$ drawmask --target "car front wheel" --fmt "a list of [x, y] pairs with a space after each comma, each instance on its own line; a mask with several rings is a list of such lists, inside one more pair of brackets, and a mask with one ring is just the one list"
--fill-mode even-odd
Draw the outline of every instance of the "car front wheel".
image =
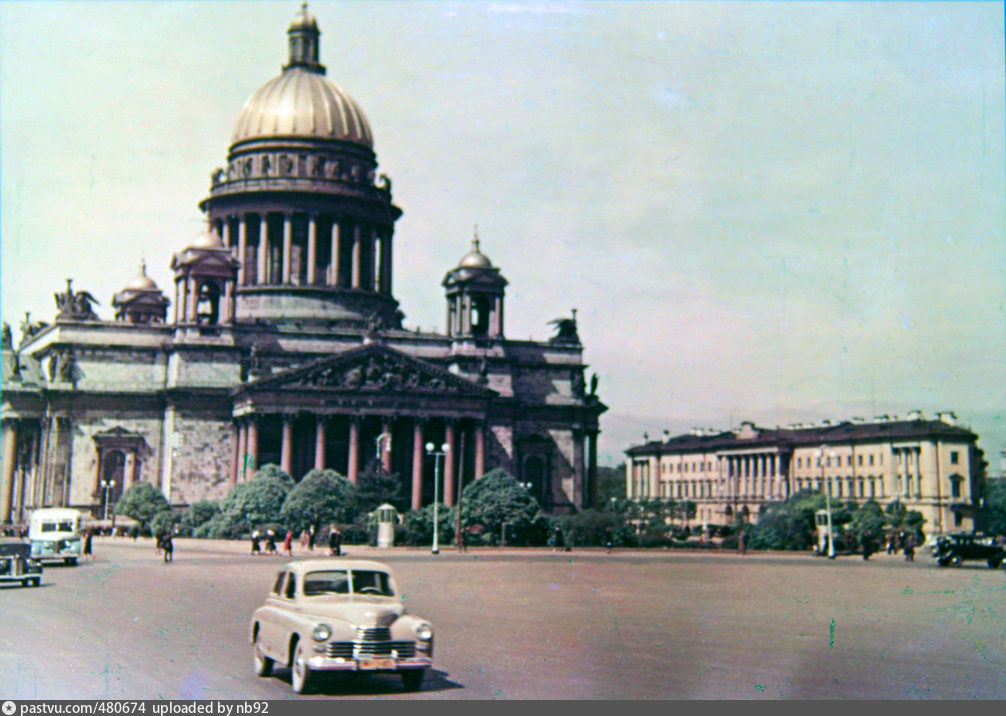
[[299, 694], [303, 694], [308, 692], [311, 679], [311, 671], [307, 664], [307, 654], [302, 644], [299, 640], [295, 648], [291, 671], [291, 680], [293, 691]]
[[259, 643], [254, 644], [254, 654], [253, 659], [254, 673], [260, 677], [266, 677], [271, 674], [273, 666], [273, 660], [264, 654]]
[[426, 669], [412, 669], [410, 670], [405, 670], [401, 672], [404, 687], [406, 691], [417, 691], [421, 688], [425, 675]]

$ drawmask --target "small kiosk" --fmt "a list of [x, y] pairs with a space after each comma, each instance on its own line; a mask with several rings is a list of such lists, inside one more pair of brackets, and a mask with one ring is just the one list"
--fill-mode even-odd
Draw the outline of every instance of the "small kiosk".
[[400, 524], [402, 520], [398, 512], [392, 505], [386, 503], [376, 508], [375, 513], [377, 523], [377, 547], [385, 548], [394, 546], [394, 534], [396, 525]]

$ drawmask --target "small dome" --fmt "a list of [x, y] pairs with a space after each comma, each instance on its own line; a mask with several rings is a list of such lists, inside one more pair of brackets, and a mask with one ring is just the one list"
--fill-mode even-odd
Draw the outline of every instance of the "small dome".
[[318, 28], [317, 23], [313, 15], [310, 14], [307, 9], [307, 2], [302, 2], [300, 10], [294, 18], [288, 31], [299, 30], [312, 30], [316, 31]]
[[225, 248], [222, 241], [214, 229], [208, 229], [197, 237], [190, 246], [189, 248], [214, 249]]
[[458, 268], [472, 268], [487, 269], [492, 268], [492, 263], [490, 259], [480, 251], [477, 232], [472, 243], [472, 247], [471, 251], [461, 258], [458, 264]]
[[141, 262], [140, 272], [134, 278], [129, 281], [125, 287], [125, 291], [139, 291], [158, 290], [156, 283], [145, 274], [145, 262]]

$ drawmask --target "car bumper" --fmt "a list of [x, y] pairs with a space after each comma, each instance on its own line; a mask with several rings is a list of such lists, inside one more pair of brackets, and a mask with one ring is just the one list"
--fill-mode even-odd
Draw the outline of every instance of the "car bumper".
[[417, 656], [406, 658], [387, 657], [363, 658], [331, 657], [320, 655], [313, 655], [306, 660], [308, 666], [311, 670], [324, 671], [395, 671], [432, 668], [432, 659], [425, 656]]

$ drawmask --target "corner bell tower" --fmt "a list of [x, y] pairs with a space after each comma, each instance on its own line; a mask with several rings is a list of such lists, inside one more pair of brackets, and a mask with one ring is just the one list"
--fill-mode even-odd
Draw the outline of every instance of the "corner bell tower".
[[472, 242], [472, 249], [459, 262], [458, 266], [448, 272], [442, 283], [446, 291], [447, 306], [446, 323], [448, 336], [458, 338], [487, 338], [500, 339], [504, 337], [504, 294], [507, 281], [486, 255], [480, 251], [477, 229]]

